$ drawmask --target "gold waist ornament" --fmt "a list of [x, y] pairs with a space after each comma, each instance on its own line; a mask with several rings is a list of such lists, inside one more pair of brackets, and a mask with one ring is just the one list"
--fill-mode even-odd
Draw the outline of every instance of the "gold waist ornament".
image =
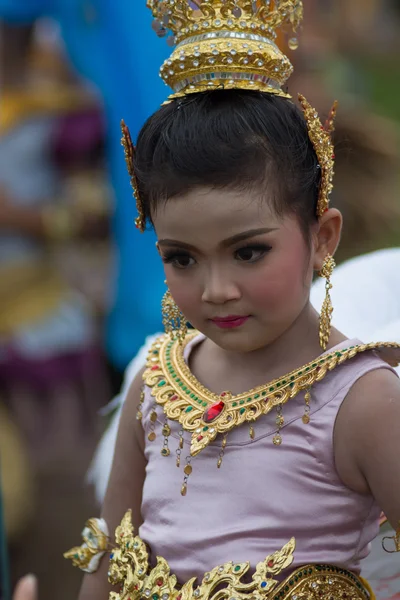
[[164, 558], [157, 557], [155, 567], [151, 568], [148, 550], [142, 539], [135, 535], [131, 520], [131, 511], [127, 511], [115, 534], [116, 547], [112, 550], [108, 575], [110, 583], [119, 587], [119, 593], [111, 592], [109, 600], [302, 600], [334, 600], [338, 599], [355, 600], [372, 600], [376, 598], [367, 583], [349, 571], [328, 565], [308, 565], [300, 567], [283, 579], [284, 572], [293, 564], [296, 543], [294, 537], [281, 549], [268, 556], [257, 565], [251, 580], [246, 577], [250, 567], [249, 562], [241, 563], [230, 562], [216, 567], [205, 574], [200, 585], [196, 585], [196, 578], [192, 578], [181, 586]]

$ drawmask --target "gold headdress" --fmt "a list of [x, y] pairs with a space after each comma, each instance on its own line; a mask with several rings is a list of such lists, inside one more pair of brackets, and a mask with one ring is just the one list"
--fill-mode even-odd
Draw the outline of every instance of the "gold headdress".
[[[176, 46], [168, 60], [162, 65], [160, 74], [165, 83], [174, 90], [169, 100], [189, 94], [219, 89], [241, 89], [272, 93], [281, 97], [290, 98], [283, 88], [293, 71], [292, 63], [276, 44], [278, 30], [295, 36], [303, 18], [303, 0], [148, 0], [147, 5], [151, 10], [155, 19], [153, 27], [159, 36], [166, 36], [169, 44]], [[329, 196], [332, 190], [334, 152], [331, 138], [336, 105], [333, 109], [326, 128], [322, 124], [316, 112], [303, 97], [299, 97], [304, 111], [310, 137], [316, 151], [321, 171], [320, 193], [317, 210], [318, 217], [329, 207]], [[126, 152], [126, 157], [139, 212], [136, 224], [142, 232], [145, 227], [144, 211], [140, 199], [133, 164], [134, 150], [127, 127], [123, 126], [123, 141]], [[297, 37], [290, 37], [289, 46], [292, 50], [298, 47]]]

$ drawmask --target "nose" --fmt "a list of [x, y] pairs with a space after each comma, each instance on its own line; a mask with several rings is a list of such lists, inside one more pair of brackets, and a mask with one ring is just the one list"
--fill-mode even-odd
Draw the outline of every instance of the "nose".
[[241, 294], [236, 282], [229, 276], [229, 270], [225, 268], [221, 265], [217, 266], [213, 265], [208, 270], [205, 277], [203, 292], [202, 297], [203, 302], [206, 302], [214, 304], [224, 304], [231, 301], [240, 299]]

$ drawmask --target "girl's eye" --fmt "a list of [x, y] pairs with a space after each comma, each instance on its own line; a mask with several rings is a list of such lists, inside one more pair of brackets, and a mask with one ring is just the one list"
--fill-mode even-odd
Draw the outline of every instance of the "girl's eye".
[[255, 262], [264, 256], [271, 248], [271, 247], [264, 245], [255, 245], [251, 246], [243, 247], [235, 252], [235, 257], [238, 261], [245, 262], [251, 262], [249, 263]]
[[188, 254], [182, 253], [174, 253], [164, 255], [163, 260], [164, 264], [171, 264], [177, 268], [184, 269], [189, 267], [195, 264], [195, 260]]

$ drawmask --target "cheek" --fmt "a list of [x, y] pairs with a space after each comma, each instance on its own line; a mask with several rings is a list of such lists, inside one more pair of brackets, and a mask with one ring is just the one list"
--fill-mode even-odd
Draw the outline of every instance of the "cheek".
[[304, 299], [308, 293], [308, 266], [303, 248], [300, 252], [288, 252], [283, 254], [268, 263], [265, 269], [253, 274], [246, 287], [248, 296], [254, 304], [275, 313], [284, 312], [291, 312], [304, 303]]

